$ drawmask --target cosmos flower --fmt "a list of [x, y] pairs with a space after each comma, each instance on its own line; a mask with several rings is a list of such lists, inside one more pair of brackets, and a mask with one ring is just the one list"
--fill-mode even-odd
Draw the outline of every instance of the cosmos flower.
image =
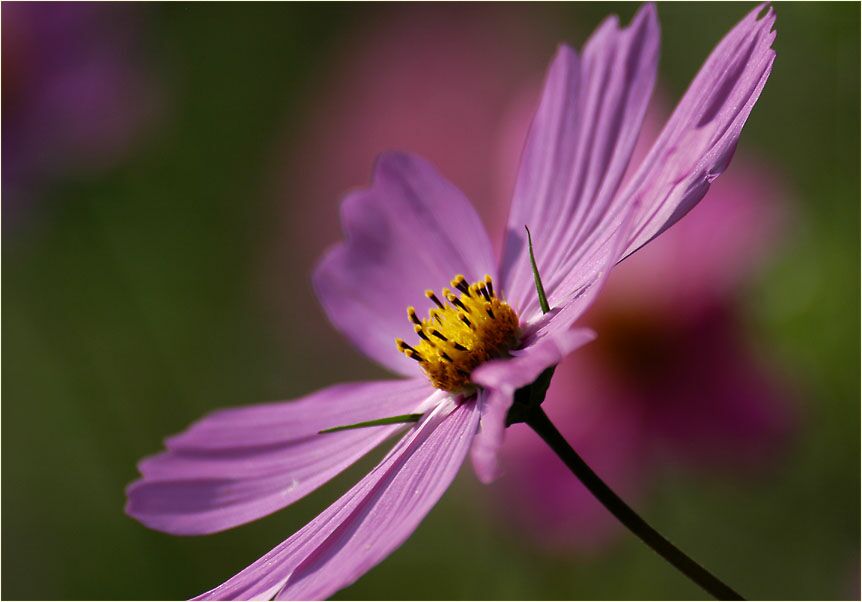
[[[602, 22], [580, 55], [562, 45], [548, 70], [543, 95], [526, 141], [500, 262], [494, 260], [489, 238], [468, 199], [424, 160], [402, 153], [386, 153], [378, 160], [370, 187], [350, 194], [341, 207], [346, 240], [327, 253], [314, 274], [315, 289], [332, 323], [365, 354], [404, 378], [398, 380], [337, 385], [298, 400], [215, 412], [166, 442], [168, 450], [141, 463], [142, 478], [129, 487], [127, 512], [149, 527], [177, 534], [210, 533], [235, 526], [282, 508], [322, 484], [392, 434], [408, 429], [384, 459], [340, 499], [264, 557], [200, 598], [324, 598], [357, 579], [402, 544], [444, 492], [469, 453], [480, 480], [488, 482], [497, 475], [497, 457], [514, 391], [533, 382], [542, 372], [594, 337], [591, 331], [573, 326], [595, 297], [612, 266], [675, 223], [704, 196], [713, 180], [727, 167], [744, 124], [769, 75], [774, 58], [773, 10], [760, 7], [744, 18], [713, 51], [633, 177], [621, 187], [655, 81], [659, 36], [655, 8], [648, 4], [622, 30], [614, 17]], [[552, 311], [543, 315], [534, 288], [524, 225], [531, 226], [539, 246], [535, 250]], [[414, 426], [395, 423], [330, 432], [333, 428], [403, 415], [419, 415]], [[421, 300], [429, 309], [415, 310]]]
[[[763, 478], [788, 443], [794, 420], [791, 390], [751, 347], [740, 311], [741, 295], [762, 261], [774, 253], [789, 207], [780, 175], [751, 155], [735, 156], [733, 169], [716, 181], [707, 200], [653, 244], [621, 264], [581, 322], [601, 333], [599, 341], [572, 354], [558, 366], [544, 407], [562, 432], [614, 488], [639, 503], [646, 495], [659, 466], [677, 465], [738, 483]], [[285, 195], [318, 200], [316, 218], [324, 226], [330, 222], [327, 199], [363, 177], [361, 170], [381, 148], [412, 148], [431, 160], [468, 195], [488, 225], [494, 248], [498, 249], [509, 206], [495, 201], [511, 193], [519, 155], [542, 85], [535, 73], [553, 16], [544, 11], [522, 11], [518, 4], [503, 4], [488, 12], [469, 5], [397, 4], [350, 35], [312, 94], [315, 100], [300, 136], [290, 127], [283, 163], [291, 164], [290, 148], [302, 148], [301, 170], [276, 170]], [[600, 553], [625, 530], [529, 429], [508, 431], [501, 462], [504, 476], [494, 487], [473, 489], [494, 516], [544, 550], [561, 554]], [[286, 205], [276, 244], [287, 247], [272, 255], [274, 276], [266, 279], [266, 296], [288, 325], [282, 331], [291, 338], [302, 335], [294, 318], [299, 301], [293, 286], [281, 277], [287, 258], [301, 266], [300, 253], [316, 253], [321, 228], [307, 229], [308, 207]], [[657, 85], [630, 165], [638, 166], [668, 115], [666, 97]], [[497, 160], [480, 146], [495, 140]]]

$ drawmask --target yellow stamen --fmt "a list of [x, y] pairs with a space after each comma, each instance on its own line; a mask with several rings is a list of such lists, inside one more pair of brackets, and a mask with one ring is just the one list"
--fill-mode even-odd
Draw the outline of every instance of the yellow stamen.
[[437, 306], [430, 309], [426, 319], [419, 318], [414, 307], [407, 307], [408, 318], [420, 340], [414, 346], [409, 345], [401, 339], [396, 339], [396, 345], [402, 353], [418, 362], [434, 386], [440, 389], [456, 393], [468, 391], [473, 388], [470, 378], [471, 372], [485, 361], [506, 356], [520, 341], [519, 319], [516, 313], [506, 302], [495, 296], [491, 277], [487, 275], [482, 280], [468, 285], [465, 277], [459, 274], [449, 283], [461, 296], [446, 288], [441, 289], [442, 296], [448, 303], [442, 302], [432, 290], [425, 291], [425, 296]]

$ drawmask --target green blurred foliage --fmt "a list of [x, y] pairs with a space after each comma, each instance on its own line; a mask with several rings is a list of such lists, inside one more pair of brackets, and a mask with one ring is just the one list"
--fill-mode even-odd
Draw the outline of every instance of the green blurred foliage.
[[[2, 483], [3, 593], [6, 598], [170, 599], [192, 596], [219, 583], [278, 543], [334, 499], [371, 465], [372, 457], [284, 512], [226, 533], [202, 538], [177, 538], [147, 530], [123, 514], [124, 486], [135, 478], [135, 461], [157, 450], [162, 439], [215, 407], [297, 396], [334, 381], [379, 376], [383, 373], [343, 344], [314, 305], [309, 283], [310, 260], [332, 241], [322, 240], [275, 259], [281, 275], [295, 284], [295, 319], [300, 337], [287, 332], [268, 299], [266, 241], [279, 236], [272, 216], [280, 203], [301, 203], [270, 191], [277, 149], [304, 118], [305, 90], [323, 68], [340, 36], [385, 8], [379, 5], [229, 4], [168, 4], [148, 5], [146, 42], [164, 84], [170, 110], [133, 157], [110, 173], [91, 178], [69, 176], [49, 190], [18, 230], [4, 236]], [[859, 4], [778, 4], [777, 66], [741, 142], [767, 158], [787, 176], [797, 219], [780, 256], [746, 296], [749, 319], [761, 345], [799, 385], [801, 428], [793, 448], [772, 474], [750, 481], [678, 472], [672, 465], [662, 472], [641, 510], [659, 529], [751, 598], [838, 598], [859, 595], [859, 376]], [[700, 598], [702, 594], [629, 536], [603, 556], [565, 559], [544, 556], [490, 518], [471, 493], [478, 487], [467, 470], [406, 545], [338, 598], [655, 599]], [[663, 32], [660, 74], [670, 92], [681, 93], [711, 48], [748, 7], [735, 4], [670, 4], [659, 6]], [[556, 26], [578, 44], [606, 13], [618, 11], [627, 19], [635, 5], [575, 4], [565, 6]]]

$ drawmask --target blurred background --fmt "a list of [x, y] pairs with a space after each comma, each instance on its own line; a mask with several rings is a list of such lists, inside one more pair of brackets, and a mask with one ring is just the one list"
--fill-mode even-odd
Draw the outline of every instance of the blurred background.
[[[12, 599], [171, 599], [191, 597], [216, 585], [276, 545], [343, 493], [383, 450], [293, 506], [251, 525], [208, 537], [180, 538], [149, 531], [123, 514], [124, 487], [136, 477], [135, 462], [159, 449], [163, 438], [217, 407], [299, 397], [329, 383], [385, 376], [332, 330], [310, 291], [310, 270], [324, 249], [339, 239], [338, 203], [345, 190], [367, 183], [375, 154], [393, 148], [423, 153], [474, 200], [499, 245], [520, 149], [547, 63], [561, 40], [579, 45], [608, 13], [630, 18], [635, 4], [17, 4], [2, 5], [2, 193], [4, 349], [2, 445], [3, 595]], [[657, 528], [751, 599], [858, 599], [860, 582], [859, 197], [859, 6], [854, 4], [778, 4], [778, 60], [730, 167], [701, 205], [659, 241], [621, 266], [585, 320], [599, 331], [599, 341], [561, 366], [547, 401], [548, 411], [577, 449]], [[701, 598], [702, 594], [607, 517], [521, 425], [508, 430], [504, 478], [486, 489], [466, 470], [408, 542], [338, 599], [662, 599]], [[660, 4], [663, 36], [657, 91], [640, 146], [648, 144], [715, 43], [749, 10], [749, 4]]]

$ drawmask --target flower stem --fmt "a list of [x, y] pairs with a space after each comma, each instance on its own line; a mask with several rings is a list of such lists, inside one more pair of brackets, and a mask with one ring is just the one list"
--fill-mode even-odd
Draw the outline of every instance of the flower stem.
[[742, 596], [684, 553], [654, 529], [637, 514], [606, 484], [595, 473], [568, 443], [547, 416], [540, 406], [534, 406], [522, 420], [539, 435], [606, 509], [612, 513], [619, 521], [651, 548], [686, 576], [715, 598], [719, 600], [745, 600]]

